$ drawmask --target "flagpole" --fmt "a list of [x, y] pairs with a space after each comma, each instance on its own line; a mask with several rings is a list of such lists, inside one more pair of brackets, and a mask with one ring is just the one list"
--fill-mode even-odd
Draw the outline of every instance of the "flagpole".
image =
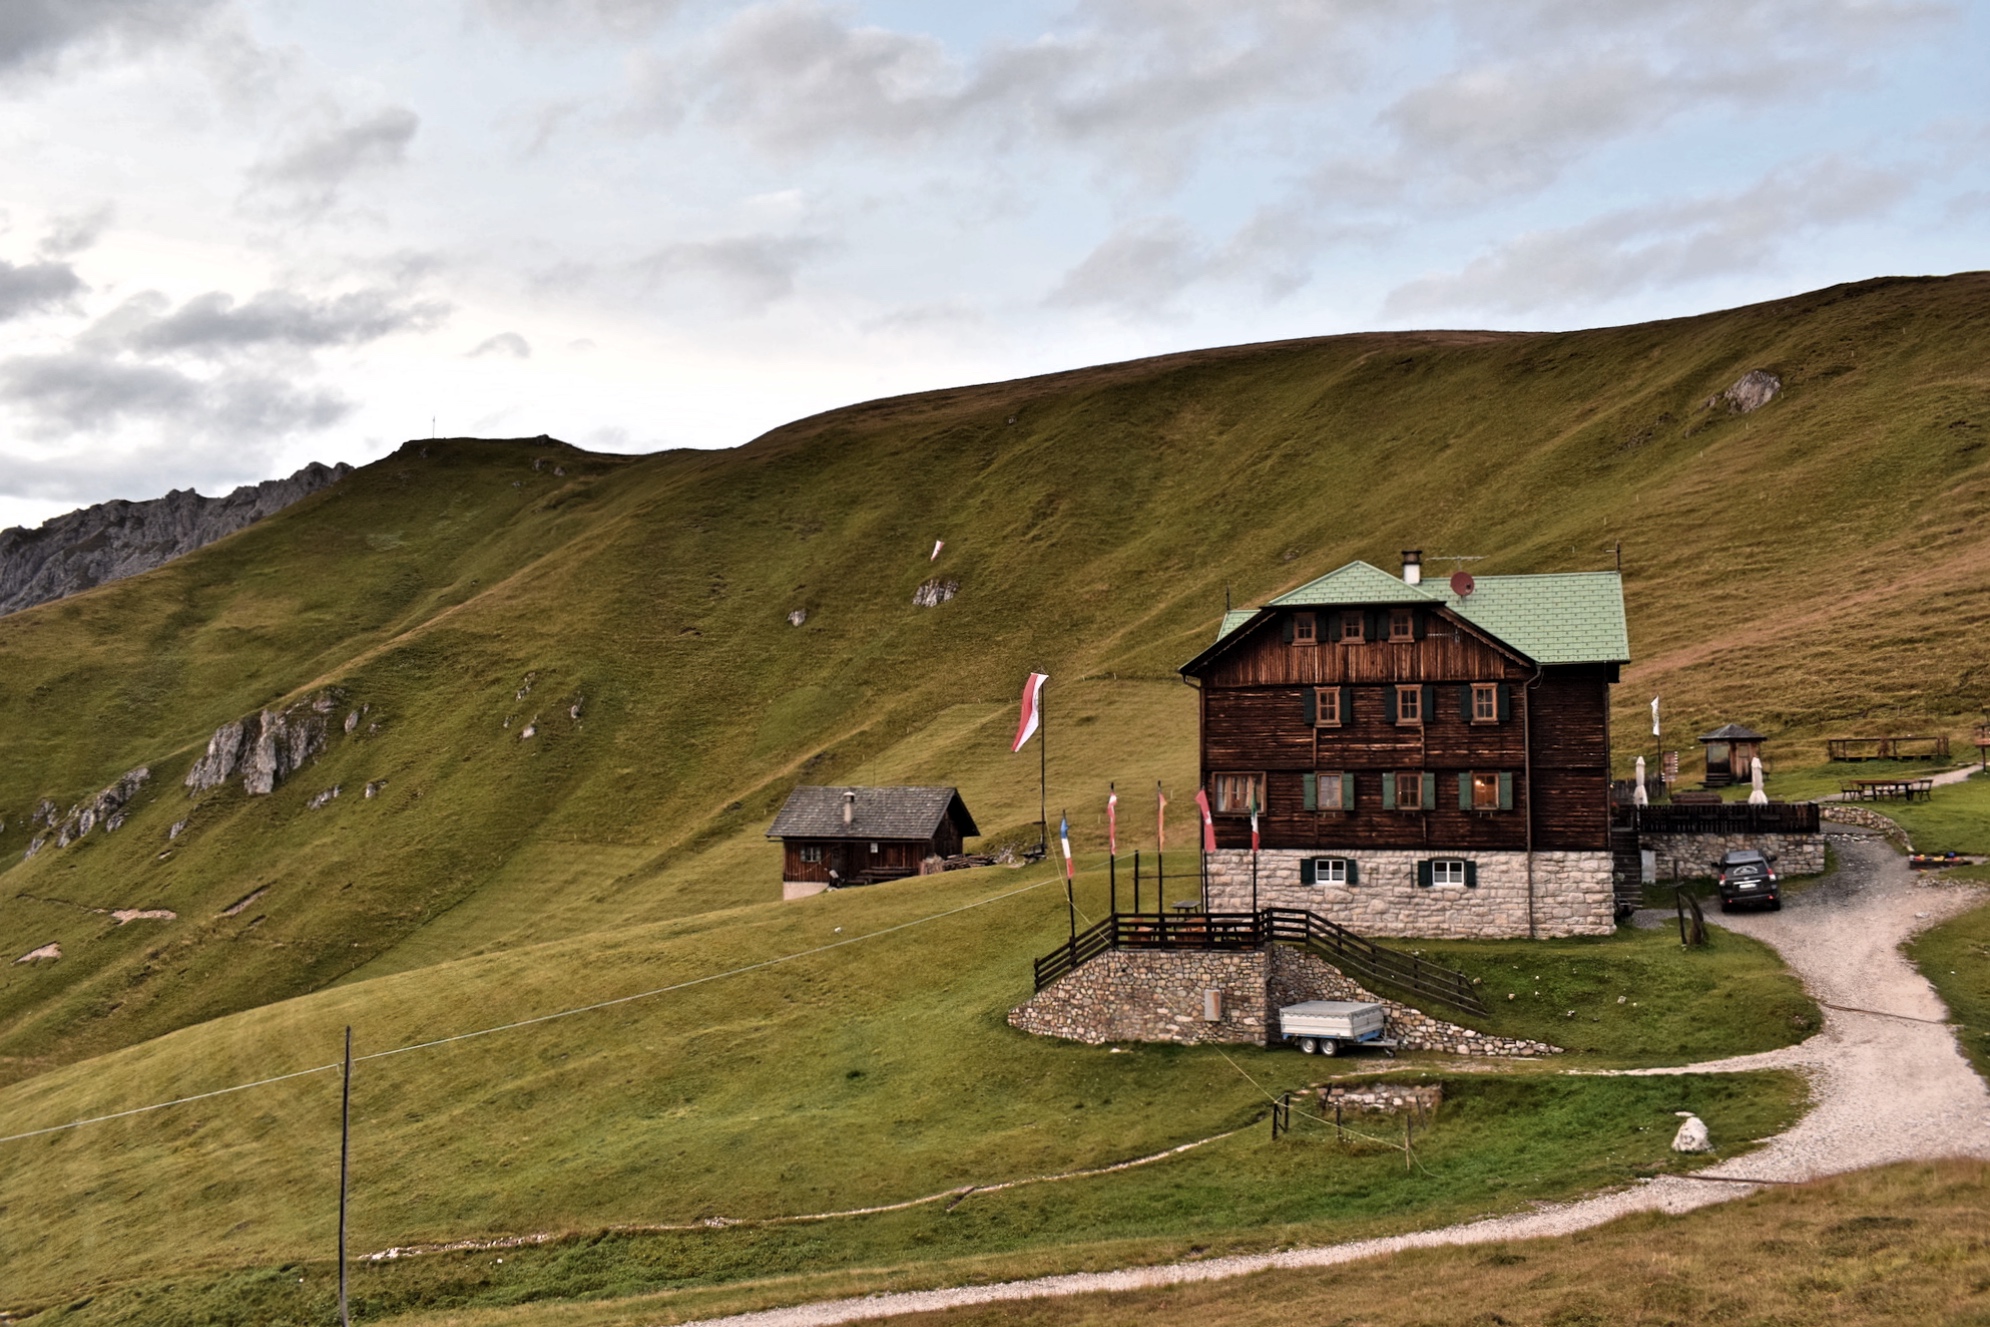
[[1061, 825], [1065, 858], [1067, 913], [1069, 932], [1069, 950], [1072, 966], [1076, 966], [1075, 945], [1076, 934], [1075, 927], [1075, 902], [1073, 892], [1073, 868], [1068, 835], [1068, 812], [1061, 810]]
[[1161, 783], [1157, 779], [1157, 917], [1165, 917], [1165, 830], [1164, 825], [1165, 803]]
[[1047, 715], [1044, 705], [1043, 692], [1047, 687], [1048, 677], [1038, 689], [1037, 698], [1037, 712], [1039, 724], [1038, 736], [1040, 755], [1040, 850], [1047, 857]]
[[[1116, 812], [1114, 802], [1109, 801], [1109, 915], [1116, 918], [1117, 914], [1116, 871]], [[1109, 782], [1109, 798], [1116, 798], [1116, 785]]]
[[[1134, 868], [1133, 887], [1134, 893], [1132, 909], [1133, 915], [1137, 917], [1140, 912], [1140, 851], [1136, 849], [1134, 860]], [[1985, 747], [1986, 752], [1990, 752], [1990, 747]]]

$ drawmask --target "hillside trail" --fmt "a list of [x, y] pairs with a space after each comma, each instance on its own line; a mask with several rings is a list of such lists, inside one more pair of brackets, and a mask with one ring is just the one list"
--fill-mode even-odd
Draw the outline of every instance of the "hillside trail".
[[1151, 1288], [1232, 1278], [1269, 1270], [1325, 1267], [1415, 1248], [1479, 1244], [1572, 1234], [1637, 1212], [1683, 1213], [1758, 1191], [1763, 1184], [1792, 1183], [1888, 1163], [1962, 1156], [1990, 1159], [1990, 1092], [1962, 1055], [1934, 990], [1899, 950], [1904, 941], [1977, 903], [1983, 895], [1972, 887], [1923, 882], [1882, 841], [1863, 833], [1832, 834], [1841, 865], [1820, 884], [1789, 897], [1781, 912], [1721, 916], [1718, 924], [1774, 946], [1823, 1008], [1823, 1029], [1798, 1046], [1678, 1067], [1601, 1072], [1641, 1076], [1779, 1069], [1802, 1071], [1812, 1082], [1813, 1107], [1796, 1125], [1752, 1152], [1684, 1176], [1669, 1176], [1559, 1205], [1418, 1232], [1294, 1250], [829, 1301], [708, 1319], [684, 1327], [819, 1327], [971, 1305]]

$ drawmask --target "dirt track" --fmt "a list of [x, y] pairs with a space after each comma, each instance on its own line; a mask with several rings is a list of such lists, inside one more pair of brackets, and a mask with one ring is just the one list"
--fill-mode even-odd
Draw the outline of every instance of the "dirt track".
[[1812, 1077], [1814, 1107], [1796, 1126], [1750, 1154], [1699, 1172], [1700, 1179], [1670, 1177], [1546, 1209], [1403, 1235], [1301, 1250], [833, 1301], [705, 1320], [714, 1327], [818, 1327], [967, 1305], [1124, 1290], [1229, 1278], [1271, 1269], [1327, 1266], [1411, 1248], [1502, 1241], [1572, 1233], [1638, 1211], [1682, 1212], [1753, 1192], [1748, 1180], [1797, 1181], [1898, 1161], [1955, 1156], [1990, 1157], [1990, 1093], [1962, 1057], [1935, 992], [1898, 951], [1904, 940], [1979, 901], [1977, 890], [1923, 884], [1885, 844], [1861, 834], [1833, 835], [1842, 865], [1829, 879], [1791, 899], [1780, 913], [1722, 916], [1719, 923], [1775, 946], [1825, 1010], [1822, 1031], [1799, 1046], [1757, 1055], [1633, 1073], [1649, 1075], [1794, 1067]]

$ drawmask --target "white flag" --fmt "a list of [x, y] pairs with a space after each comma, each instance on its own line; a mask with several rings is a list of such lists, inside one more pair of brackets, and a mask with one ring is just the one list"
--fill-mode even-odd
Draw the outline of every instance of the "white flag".
[[1660, 701], [1659, 697], [1654, 697], [1650, 703], [1652, 722], [1652, 733], [1655, 738], [1661, 736], [1660, 723]]

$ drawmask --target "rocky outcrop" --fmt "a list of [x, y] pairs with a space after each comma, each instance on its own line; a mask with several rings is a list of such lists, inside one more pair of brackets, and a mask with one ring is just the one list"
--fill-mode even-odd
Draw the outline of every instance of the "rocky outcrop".
[[922, 583], [915, 591], [912, 601], [914, 606], [927, 607], [936, 607], [954, 598], [959, 592], [959, 582], [949, 579], [934, 578]]
[[33, 857], [48, 845], [52, 835], [55, 848], [63, 848], [87, 835], [101, 824], [106, 833], [113, 832], [123, 824], [129, 804], [150, 777], [149, 767], [140, 767], [128, 772], [115, 783], [72, 807], [66, 815], [58, 817], [54, 803], [44, 800], [36, 809], [31, 818], [34, 824], [45, 827], [45, 832], [34, 836], [24, 854], [24, 859]]
[[1705, 408], [1710, 410], [1724, 406], [1730, 414], [1747, 414], [1767, 404], [1779, 394], [1783, 385], [1780, 376], [1765, 370], [1751, 370], [1725, 390], [1706, 401]]
[[328, 693], [307, 704], [294, 705], [277, 712], [265, 710], [219, 727], [211, 737], [206, 752], [189, 770], [183, 782], [193, 795], [222, 785], [240, 773], [245, 791], [252, 795], [268, 795], [283, 781], [324, 749], [326, 738], [326, 714], [336, 705], [335, 698]]
[[329, 467], [314, 462], [288, 477], [240, 487], [224, 497], [206, 498], [190, 489], [172, 491], [162, 498], [146, 501], [114, 500], [55, 517], [32, 530], [20, 527], [0, 531], [0, 616], [148, 570], [235, 532], [343, 478], [352, 468], [344, 463]]

